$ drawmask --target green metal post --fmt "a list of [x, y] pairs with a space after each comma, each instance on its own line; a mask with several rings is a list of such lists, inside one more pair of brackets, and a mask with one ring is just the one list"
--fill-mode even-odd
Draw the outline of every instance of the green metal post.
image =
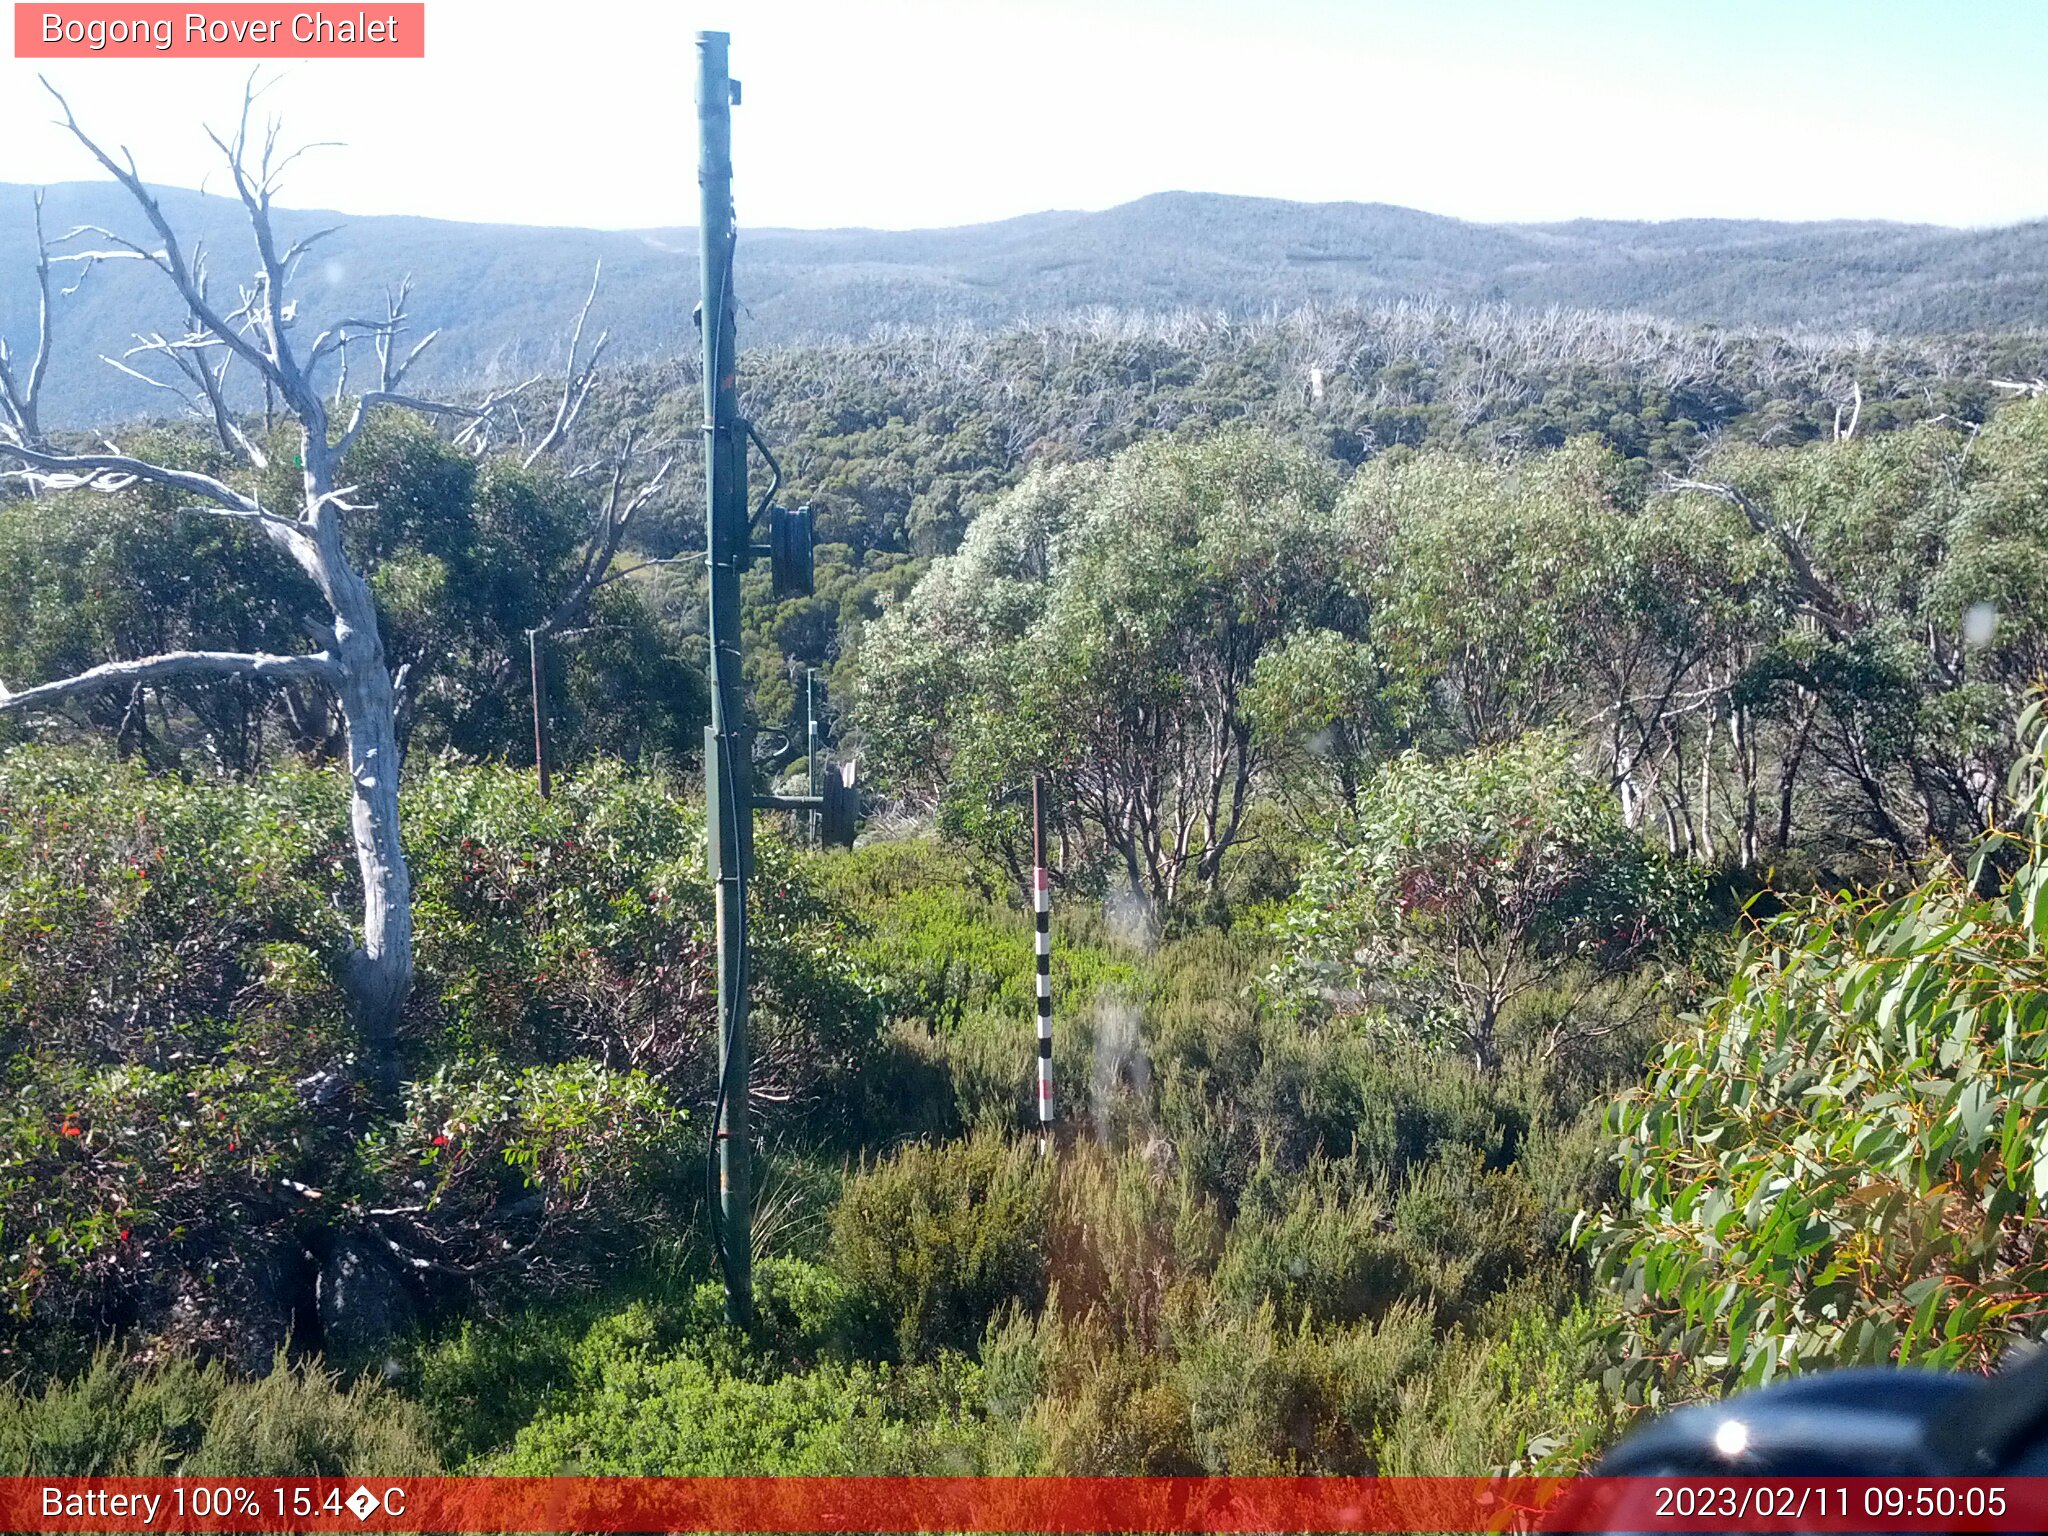
[[711, 724], [707, 729], [705, 769], [710, 867], [715, 884], [720, 1036], [717, 1114], [719, 1235], [729, 1314], [742, 1325], [751, 1321], [748, 999], [745, 883], [752, 866], [753, 787], [750, 744], [745, 731], [741, 650], [740, 571], [749, 549], [745, 440], [736, 387], [736, 331], [732, 276], [734, 214], [731, 195], [730, 128], [736, 89], [728, 74], [728, 33], [698, 33], [702, 292], [700, 316], [705, 398], [706, 533], [709, 597]]

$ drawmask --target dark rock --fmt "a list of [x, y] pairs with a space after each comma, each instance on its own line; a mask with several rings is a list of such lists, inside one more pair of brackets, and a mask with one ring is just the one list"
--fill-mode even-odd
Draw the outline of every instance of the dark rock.
[[517, 1201], [499, 1208], [496, 1213], [496, 1220], [501, 1224], [516, 1224], [537, 1219], [544, 1213], [546, 1196], [544, 1190], [527, 1196]]
[[294, 1087], [301, 1101], [316, 1107], [330, 1107], [342, 1100], [350, 1086], [348, 1080], [338, 1073], [330, 1071], [317, 1071], [295, 1081]]
[[293, 1342], [302, 1299], [310, 1296], [314, 1278], [296, 1244], [284, 1244], [267, 1252], [251, 1255], [249, 1262], [188, 1268], [174, 1275], [152, 1305], [138, 1311], [133, 1322], [163, 1348], [224, 1361], [238, 1376], [264, 1377]]
[[374, 1240], [364, 1235], [345, 1235], [336, 1237], [317, 1277], [317, 1309], [327, 1355], [343, 1360], [363, 1358], [383, 1350], [415, 1320], [417, 1309], [411, 1289], [397, 1265]]

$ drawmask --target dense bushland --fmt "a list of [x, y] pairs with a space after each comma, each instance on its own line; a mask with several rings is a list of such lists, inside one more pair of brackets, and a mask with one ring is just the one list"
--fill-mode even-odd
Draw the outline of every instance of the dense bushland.
[[[870, 904], [852, 952], [889, 1004], [892, 1035], [916, 1061], [922, 1136], [893, 1148], [841, 1156], [834, 1177], [806, 1175], [818, 1151], [777, 1146], [768, 1176], [810, 1203], [816, 1220], [784, 1222], [762, 1271], [764, 1326], [750, 1339], [729, 1328], [700, 1261], [670, 1282], [576, 1312], [535, 1311], [495, 1329], [475, 1321], [420, 1345], [410, 1368], [436, 1421], [458, 1423], [458, 1405], [501, 1403], [489, 1434], [457, 1437], [449, 1454], [498, 1471], [1145, 1471], [1477, 1468], [1582, 1451], [1608, 1434], [1611, 1409], [1596, 1387], [1602, 1341], [1566, 1238], [1574, 1216], [1612, 1183], [1596, 1128], [1603, 1096], [1595, 1086], [1556, 1085], [1532, 1057], [1489, 1075], [1419, 1043], [1392, 1050], [1349, 1028], [1307, 1028], [1266, 996], [1270, 952], [1259, 930], [1205, 933], [1148, 950], [1112, 938], [1086, 910], [1059, 924], [1061, 1130], [1052, 1156], [1015, 1130], [1028, 1080], [1028, 918], [956, 856], [913, 843], [879, 844], [820, 866], [826, 889], [918, 897]], [[951, 968], [947, 991], [925, 983], [937, 964]]]
[[[1537, 459], [1577, 437], [1598, 438], [1656, 489], [1730, 451], [1768, 444], [1758, 463], [1782, 465], [1854, 428], [1847, 450], [1814, 463], [1861, 464], [1864, 448], [1906, 428], [1942, 423], [1965, 470], [1959, 437], [2002, 414], [1992, 378], [2032, 379], [2048, 368], [2038, 335], [1888, 338], [1713, 330], [1625, 316], [1410, 304], [1243, 320], [1107, 316], [1005, 330], [905, 332], [857, 343], [748, 351], [746, 403], [820, 520], [816, 595], [772, 600], [765, 568], [747, 575], [747, 674], [759, 719], [801, 727], [803, 668], [820, 668], [828, 719], [852, 735], [852, 666], [863, 632], [937, 557], [955, 553], [974, 519], [1034, 470], [1094, 461], [1163, 436], [1193, 441], [1247, 426], [1300, 448], [1339, 472], [1413, 451], [1465, 455], [1486, 466]], [[590, 513], [590, 485], [499, 459], [479, 464], [395, 418], [375, 424], [347, 468], [379, 525], [353, 552], [376, 579], [395, 662], [411, 665], [412, 724], [429, 747], [519, 760], [532, 749], [522, 712], [523, 628], [539, 621], [562, 591]], [[115, 501], [46, 497], [31, 517], [0, 500], [0, 678], [35, 678], [172, 643], [246, 645], [298, 638], [292, 588], [237, 527], [164, 517], [171, 508], [138, 493]], [[567, 760], [593, 749], [630, 757], [692, 757], [704, 708], [695, 659], [702, 629], [701, 583], [688, 560], [603, 589], [601, 610], [554, 659], [557, 746]], [[242, 764], [333, 730], [306, 697], [240, 686], [147, 690], [153, 714], [121, 692], [85, 710], [96, 730]], [[599, 458], [614, 428], [630, 427], [680, 456], [670, 492], [643, 511], [629, 539], [628, 563], [701, 545], [695, 452], [699, 389], [687, 359], [621, 372], [593, 396], [577, 441]], [[218, 469], [218, 451], [142, 438], [130, 444]], [[222, 570], [215, 583], [182, 583], [181, 571]]]
[[[976, 516], [1033, 470], [1102, 459], [1164, 435], [1193, 441], [1250, 426], [1344, 469], [1405, 451], [1441, 451], [1492, 464], [1530, 459], [1590, 435], [1648, 473], [1649, 485], [1693, 474], [1704, 457], [1740, 445], [1767, 445], [1779, 455], [1853, 431], [1858, 444], [1919, 423], [1983, 424], [2003, 398], [1990, 379], [2035, 379], [2048, 367], [2038, 335], [1899, 339], [1699, 328], [1600, 313], [1413, 304], [1305, 310], [1265, 319], [1108, 315], [994, 331], [895, 332], [865, 342], [751, 351], [745, 372], [748, 406], [819, 516], [820, 580], [815, 597], [769, 602], [765, 572], [750, 581], [748, 678], [764, 721], [798, 719], [803, 667], [824, 668], [834, 702], [848, 699], [860, 636], [932, 558], [956, 552]], [[635, 370], [592, 408], [592, 421], [659, 422], [679, 444], [692, 444], [698, 387], [687, 362]], [[685, 568], [649, 573], [657, 604], [687, 626], [702, 602]], [[659, 555], [702, 542], [693, 510], [678, 502], [679, 518], [650, 517], [639, 536]]]
[[182, 1356], [150, 1365], [127, 1365], [103, 1350], [75, 1380], [50, 1382], [37, 1390], [16, 1379], [0, 1392], [0, 1476], [200, 1476], [393, 1474], [416, 1475], [437, 1470], [440, 1460], [420, 1410], [365, 1378], [349, 1386], [316, 1365], [294, 1366], [281, 1361], [268, 1374], [252, 1379], [236, 1375], [217, 1362], [202, 1365]]
[[[532, 762], [526, 629], [540, 623], [572, 582], [591, 518], [588, 492], [561, 469], [498, 455], [480, 459], [403, 414], [378, 412], [350, 451], [342, 471], [378, 515], [350, 525], [349, 554], [374, 589], [387, 658], [404, 682], [399, 735], [410, 750]], [[308, 579], [241, 523], [181, 514], [178, 493], [141, 484], [112, 497], [95, 491], [0, 497], [0, 676], [13, 685], [73, 674], [105, 663], [181, 649], [298, 652], [319, 598]], [[698, 751], [708, 706], [697, 644], [659, 621], [629, 584], [603, 587], [573, 642], [548, 653], [555, 755], [568, 762], [595, 752], [631, 761], [674, 764]], [[160, 769], [211, 768], [246, 774], [293, 754], [336, 755], [343, 737], [340, 715], [322, 687], [235, 679], [110, 687], [43, 727], [108, 741]], [[142, 433], [127, 446], [168, 465], [246, 481], [233, 455], [179, 426]], [[295, 450], [281, 429], [268, 439], [271, 469], [249, 487], [269, 505], [290, 505]], [[23, 725], [0, 716], [0, 742], [22, 739]]]
[[[403, 1030], [409, 1082], [395, 1118], [365, 1095], [334, 972], [347, 948], [351, 878], [342, 790], [331, 770], [277, 768], [255, 780], [189, 783], [74, 752], [21, 748], [0, 759], [0, 1027], [7, 1044], [0, 1201], [11, 1354], [38, 1365], [113, 1331], [224, 1352], [248, 1368], [288, 1341], [357, 1354], [439, 1299], [473, 1306], [560, 1289], [688, 1219], [700, 1189], [689, 1107], [708, 1098], [712, 1028], [710, 897], [704, 881], [701, 822], [657, 781], [596, 769], [542, 803], [528, 780], [505, 769], [425, 769], [409, 784], [407, 832], [418, 858], [419, 985]], [[765, 1087], [787, 1100], [793, 1124], [838, 1103], [871, 1054], [878, 1020], [832, 922], [774, 841], [764, 839], [757, 933]]]
[[[505, 771], [428, 768], [411, 787], [424, 979], [405, 1033], [412, 1083], [397, 1121], [358, 1100], [325, 964], [344, 933], [338, 790], [320, 770], [193, 785], [66, 751], [18, 749], [4, 760], [4, 992], [11, 1043], [4, 1220], [22, 1465], [214, 1465], [246, 1391], [307, 1394], [304, 1456], [364, 1467], [414, 1456], [424, 1433], [439, 1464], [556, 1470], [1176, 1469], [1399, 1464], [1453, 1452], [1418, 1420], [1466, 1413], [1448, 1379], [1498, 1399], [1501, 1414], [1458, 1421], [1461, 1465], [1514, 1460], [1545, 1432], [1597, 1436], [1605, 1408], [1578, 1389], [1583, 1279], [1561, 1238], [1607, 1178], [1591, 1130], [1598, 1094], [1552, 1087], [1534, 1060], [1485, 1074], [1419, 1044], [1391, 1052], [1350, 1028], [1306, 1027], [1266, 997], [1270, 953], [1257, 922], [1148, 949], [1116, 939], [1087, 908], [1060, 921], [1062, 1123], [1054, 1156], [1014, 1132], [1028, 1071], [1028, 919], [971, 861], [918, 841], [822, 859], [763, 842], [764, 1214], [764, 1328], [748, 1339], [725, 1325], [695, 1221], [704, 1131], [684, 1117], [706, 1095], [705, 901], [695, 819], [653, 782], [593, 771], [545, 803]], [[242, 1387], [279, 1346], [305, 1356], [323, 1344], [343, 1361], [369, 1358], [422, 1413], [402, 1445], [370, 1385], [335, 1397], [297, 1365]], [[168, 1358], [161, 1377], [81, 1357], [101, 1337]]]
[[2015, 766], [2010, 791], [2026, 812], [2016, 829], [1985, 840], [1965, 874], [1946, 869], [1910, 888], [1800, 902], [1756, 934], [1728, 991], [1654, 1060], [1648, 1081], [1614, 1110], [1627, 1199], [1597, 1233], [1604, 1269], [1632, 1305], [1624, 1358], [1635, 1391], [1684, 1393], [1761, 1380], [1816, 1364], [1900, 1361], [1991, 1369], [2007, 1350], [2039, 1339], [2048, 1278], [2042, 1214], [2048, 1198], [2048, 1008], [2043, 956], [2048, 940], [2048, 713], [2037, 703], [2021, 723], [2029, 751]]
[[1101, 464], [1033, 471], [868, 629], [853, 662], [860, 736], [882, 781], [949, 831], [1016, 865], [1021, 812], [1008, 787], [1037, 771], [1057, 790], [1060, 875], [1079, 889], [1121, 888], [1157, 928], [1218, 899], [1257, 802], [1309, 835], [1360, 818], [1360, 787], [1377, 765], [1406, 750], [1431, 758], [1505, 747], [1531, 730], [1556, 730], [1608, 784], [1628, 832], [1655, 832], [1669, 853], [1749, 883], [1872, 879], [1899, 863], [1958, 851], [2014, 812], [2003, 785], [2023, 697], [2048, 666], [2048, 543], [2038, 490], [2048, 466], [2048, 399], [2007, 406], [1978, 431], [1933, 424], [1794, 450], [1724, 447], [1690, 480], [1660, 488], [1632, 461], [1590, 437], [1536, 459], [1497, 466], [1454, 453], [1382, 454], [1342, 484], [1307, 454], [1247, 431], [1144, 444]]
[[[420, 976], [401, 1026], [404, 1090], [382, 1101], [365, 1084], [339, 981], [359, 900], [331, 727], [287, 688], [176, 686], [87, 701], [0, 757], [0, 1339], [16, 1383], [0, 1401], [0, 1453], [24, 1469], [465, 1467], [495, 1471], [1461, 1471], [1579, 1463], [1639, 1406], [1848, 1358], [1984, 1365], [2038, 1331], [2040, 805], [2039, 722], [2022, 704], [2048, 664], [2048, 400], [2005, 404], [1882, 348], [1828, 385], [1754, 338], [1679, 368], [1652, 412], [1644, 374], [1674, 357], [1613, 334], [1597, 367], [1510, 327], [1525, 383], [1487, 395], [1470, 326], [1406, 337], [1431, 358], [1327, 353], [1306, 319], [1261, 329], [1046, 337], [1010, 396], [935, 398], [1028, 345], [1017, 335], [804, 398], [809, 362], [774, 361], [766, 381], [826, 520], [818, 596], [751, 607], [756, 711], [786, 717], [796, 660], [834, 668], [841, 737], [889, 797], [865, 847], [827, 855], [764, 831], [754, 893], [761, 1324], [725, 1323], [700, 1222], [715, 990], [697, 787], [679, 776], [701, 708], [677, 566], [605, 589], [557, 697], [566, 771], [546, 801], [525, 774], [519, 632], [568, 578], [589, 507], [575, 486], [384, 422], [358, 445], [381, 511], [351, 528], [409, 682], [403, 802]], [[286, 645], [301, 595], [229, 534], [127, 492], [0, 502], [0, 677], [34, 676], [170, 645]], [[1044, 1152], [1030, 1122], [1033, 1045], [1022, 787], [1035, 772], [1052, 790], [1059, 1121]], [[610, 404], [660, 424], [678, 405], [631, 378]], [[1851, 433], [1838, 383], [1880, 370]]]

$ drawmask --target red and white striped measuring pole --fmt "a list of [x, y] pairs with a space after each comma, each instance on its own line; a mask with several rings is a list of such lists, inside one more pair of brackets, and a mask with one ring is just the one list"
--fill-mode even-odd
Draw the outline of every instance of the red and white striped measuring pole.
[[1054, 1108], [1052, 1042], [1052, 1005], [1050, 967], [1050, 883], [1045, 861], [1042, 804], [1042, 780], [1034, 774], [1032, 785], [1033, 885], [1035, 944], [1037, 1038], [1037, 1101], [1042, 1153], [1049, 1150]]

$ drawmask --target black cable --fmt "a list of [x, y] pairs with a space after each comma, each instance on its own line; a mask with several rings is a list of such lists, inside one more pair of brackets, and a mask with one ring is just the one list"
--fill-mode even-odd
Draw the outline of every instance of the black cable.
[[782, 484], [783, 477], [781, 467], [756, 428], [750, 420], [743, 420], [742, 424], [749, 439], [766, 461], [771, 471], [771, 481], [768, 489], [750, 517], [748, 531], [750, 535], [758, 526], [762, 517], [769, 511]]
[[[729, 1296], [736, 1291], [736, 1272], [723, 1219], [720, 1152], [721, 1130], [732, 1095], [739, 1021], [747, 991], [746, 883], [738, 801], [743, 788], [735, 770], [731, 731], [719, 735], [719, 746], [730, 791], [723, 799], [722, 813], [726, 820], [733, 854], [734, 912], [737, 961], [727, 989], [726, 1006], [720, 1021], [720, 1067], [712, 1110], [707, 1163], [707, 1212], [713, 1246]], [[722, 345], [724, 317], [731, 307], [737, 231], [736, 223], [728, 235], [723, 278], [714, 314], [703, 316], [711, 337], [714, 368]], [[716, 379], [706, 381], [712, 391], [713, 421], [706, 426], [707, 459], [716, 429]], [[719, 554], [714, 543], [707, 535], [708, 554], [714, 568]], [[718, 700], [721, 718], [725, 718], [724, 699]], [[712, 634], [715, 662], [717, 638]]]
[[[726, 1010], [721, 1022], [721, 1064], [712, 1115], [707, 1176], [709, 1217], [714, 1248], [729, 1295], [735, 1290], [736, 1272], [727, 1240], [723, 1217], [720, 1154], [720, 1128], [732, 1096], [732, 1080], [739, 1053], [734, 1048], [748, 983], [746, 884], [736, 793], [725, 796], [724, 814], [730, 831], [735, 863], [734, 873], [737, 965], [729, 987]], [[719, 739], [728, 782], [737, 784], [731, 738], [729, 734]]]

